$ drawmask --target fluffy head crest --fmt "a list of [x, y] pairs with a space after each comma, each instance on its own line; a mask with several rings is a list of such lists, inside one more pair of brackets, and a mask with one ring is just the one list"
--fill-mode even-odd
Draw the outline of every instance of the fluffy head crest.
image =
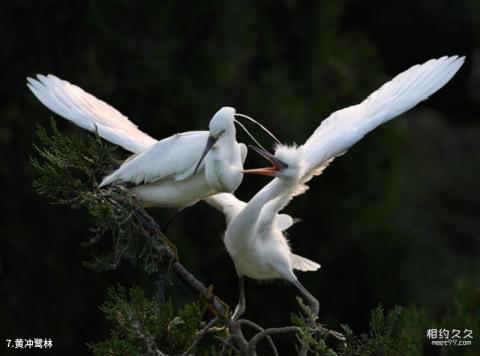
[[295, 144], [291, 145], [286, 145], [280, 144], [275, 147], [275, 157], [279, 159], [290, 166], [297, 165], [303, 161], [303, 155], [300, 149]]
[[304, 166], [303, 161], [304, 159], [302, 151], [295, 145], [288, 146], [286, 145], [277, 145], [275, 151], [275, 157], [280, 160], [289, 166], [283, 170], [283, 171], [280, 175], [291, 177], [299, 177], [303, 174]]

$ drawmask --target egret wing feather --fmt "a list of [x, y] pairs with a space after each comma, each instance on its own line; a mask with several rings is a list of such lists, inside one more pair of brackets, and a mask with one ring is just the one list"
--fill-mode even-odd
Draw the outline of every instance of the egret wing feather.
[[118, 145], [131, 152], [138, 153], [155, 144], [158, 141], [142, 131], [125, 116], [108, 104], [88, 93], [79, 87], [57, 77], [51, 74], [46, 76], [42, 75], [37, 75], [37, 79], [27, 78], [27, 85], [40, 102], [57, 114], [71, 121], [80, 127], [93, 132], [98, 132], [99, 135], [108, 141]]
[[[146, 150], [135, 155], [124, 162], [116, 171], [104, 178], [99, 187], [105, 186], [114, 182], [129, 183], [135, 185], [153, 183], [158, 180], [163, 179], [184, 180], [192, 175], [196, 164], [199, 160], [208, 137], [208, 131], [193, 131], [174, 135], [158, 142]], [[205, 163], [203, 161], [198, 170], [199, 172], [203, 171]]]
[[275, 218], [275, 223], [277, 227], [280, 231], [285, 231], [291, 227], [296, 221], [296, 220], [289, 215], [287, 214], [277, 214]]
[[393, 79], [382, 86], [361, 103], [335, 112], [323, 121], [301, 148], [305, 157], [305, 169], [307, 176], [317, 175], [316, 170], [324, 164], [324, 162], [341, 154], [371, 131], [381, 124], [405, 112], [424, 100], [444, 86], [455, 74], [464, 63], [465, 57], [454, 56], [450, 57], [445, 56], [438, 59], [432, 59], [420, 65], [416, 65], [398, 75]]
[[220, 211], [224, 214], [228, 225], [232, 219], [234, 219], [242, 210], [247, 204], [247, 203], [239, 199], [230, 193], [219, 193], [204, 199], [206, 203]]
[[319, 264], [304, 257], [291, 253], [290, 256], [291, 261], [293, 269], [299, 270], [305, 272], [310, 271], [314, 271], [318, 270], [321, 266]]

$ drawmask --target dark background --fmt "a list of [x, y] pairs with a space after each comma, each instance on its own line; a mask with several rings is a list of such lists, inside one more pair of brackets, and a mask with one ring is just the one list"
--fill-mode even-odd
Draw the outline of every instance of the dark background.
[[[88, 354], [86, 343], [107, 338], [109, 326], [98, 306], [106, 299], [107, 286], [139, 284], [152, 293], [154, 280], [127, 264], [117, 271], [97, 273], [80, 266], [93, 252], [79, 245], [90, 237], [90, 225], [85, 212], [53, 206], [31, 189], [35, 175], [29, 163], [37, 123], [46, 126], [51, 115], [25, 87], [25, 77], [49, 72], [78, 85], [119, 109], [153, 137], [162, 138], [181, 131], [205, 129], [212, 114], [220, 107], [228, 104], [266, 124], [284, 141], [302, 143], [328, 113], [360, 101], [383, 82], [412, 65], [443, 55], [467, 55], [466, 63], [448, 85], [419, 107], [372, 132], [311, 183], [311, 190], [288, 205], [287, 212], [304, 220], [288, 231], [293, 251], [323, 264], [320, 272], [299, 274], [300, 281], [321, 301], [320, 319], [335, 329], [343, 322], [359, 332], [367, 329], [370, 309], [381, 302], [387, 309], [396, 304], [421, 307], [436, 319], [455, 302], [459, 283], [478, 295], [480, 145], [480, 2], [472, 0], [446, 1], [274, 1], [270, 2], [170, 1], [17, 1], [0, 4], [0, 62], [2, 84], [0, 88], [0, 220], [0, 339], [52, 337], [56, 354]], [[236, 274], [220, 239], [224, 226], [223, 215], [200, 203], [179, 215], [168, 235], [179, 248], [180, 258], [203, 282], [214, 284], [216, 293], [233, 305], [237, 301]], [[293, 287], [281, 282], [258, 283], [247, 280], [247, 317], [265, 326], [286, 324], [296, 307]], [[245, 200], [268, 181], [258, 177], [246, 177], [236, 195]], [[190, 299], [190, 293], [176, 283], [170, 291], [176, 304]], [[64, 134], [87, 134], [65, 120], [57, 119]], [[251, 154], [247, 161], [248, 167], [264, 163]], [[157, 208], [153, 213], [160, 221], [170, 213]], [[479, 330], [474, 330], [474, 342], [478, 342]], [[239, 141], [249, 141], [240, 132]], [[266, 144], [271, 141], [257, 133]]]

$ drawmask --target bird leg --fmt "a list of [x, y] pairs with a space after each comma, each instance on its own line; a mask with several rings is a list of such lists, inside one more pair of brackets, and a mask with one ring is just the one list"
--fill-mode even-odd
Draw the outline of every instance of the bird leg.
[[244, 282], [244, 278], [243, 276], [239, 276], [239, 302], [235, 309], [234, 314], [233, 314], [231, 319], [236, 320], [245, 312], [246, 306], [245, 297]]
[[314, 316], [318, 316], [319, 310], [319, 303], [317, 299], [297, 280], [296, 281], [292, 283], [295, 285], [305, 299], [306, 299], [311, 311], [314, 315]]

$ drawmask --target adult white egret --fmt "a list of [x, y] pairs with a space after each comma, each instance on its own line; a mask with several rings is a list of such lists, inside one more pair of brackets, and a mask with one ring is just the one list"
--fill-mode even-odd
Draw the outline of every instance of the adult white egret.
[[226, 215], [227, 225], [224, 240], [227, 250], [233, 260], [240, 282], [240, 299], [233, 316], [237, 318], [245, 311], [245, 304], [243, 280], [244, 276], [259, 280], [280, 278], [293, 283], [308, 302], [312, 311], [318, 315], [319, 303], [299, 282], [292, 270], [313, 271], [321, 267], [316, 263], [293, 254], [282, 231], [291, 225], [291, 220], [276, 214], [284, 208], [293, 197], [306, 191], [306, 183], [314, 176], [320, 174], [323, 170], [336, 156], [343, 154], [346, 150], [379, 125], [401, 114], [426, 99], [449, 81], [464, 63], [464, 57], [453, 56], [430, 60], [421, 65], [415, 65], [385, 84], [360, 104], [337, 111], [324, 120], [305, 143], [299, 147], [278, 145], [274, 156], [262, 149], [257, 151], [272, 162], [272, 167], [248, 170], [243, 172], [267, 175], [276, 177], [262, 189], [247, 203], [241, 202], [230, 194], [221, 194], [205, 199], [208, 203], [221, 210]]
[[247, 151], [246, 146], [236, 142], [234, 119], [235, 109], [228, 107], [224, 107], [215, 114], [209, 123], [209, 132], [201, 131], [188, 132], [175, 135], [160, 141], [148, 149], [128, 159], [121, 167], [101, 181], [100, 187], [116, 182], [134, 185], [131, 189], [140, 201], [146, 206], [158, 206], [180, 208], [191, 206], [201, 199], [219, 192], [232, 192], [239, 186], [243, 177], [242, 170]]
[[193, 205], [199, 200], [219, 192], [234, 192], [241, 182], [243, 177], [242, 171], [247, 152], [246, 145], [236, 142], [235, 116], [249, 117], [236, 113], [234, 108], [224, 106], [214, 115], [209, 124], [209, 131], [194, 131], [177, 134], [158, 141], [138, 129], [129, 119], [114, 108], [78, 87], [49, 73], [47, 76], [37, 75], [37, 79], [27, 78], [27, 85], [37, 98], [52, 111], [85, 129], [98, 132], [101, 137], [130, 151], [135, 154], [124, 162], [119, 169], [103, 179], [100, 185], [102, 187], [114, 182], [127, 183], [133, 192], [144, 206], [172, 207], [181, 209]]

